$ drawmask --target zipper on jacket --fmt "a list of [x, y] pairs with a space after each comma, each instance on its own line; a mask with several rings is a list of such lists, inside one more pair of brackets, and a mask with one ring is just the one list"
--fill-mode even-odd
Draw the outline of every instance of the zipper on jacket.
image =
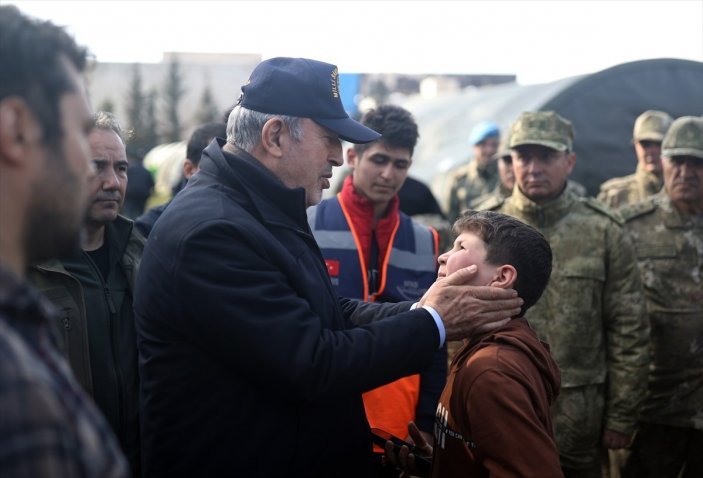
[[119, 399], [118, 408], [120, 417], [119, 421], [120, 431], [121, 435], [127, 430], [127, 418], [124, 376], [120, 368], [117, 354], [118, 344], [116, 343], [118, 334], [116, 330], [118, 318], [117, 315], [117, 310], [112, 299], [108, 286], [103, 283], [105, 296], [110, 312], [110, 320], [109, 325], [112, 362], [113, 369], [115, 374], [118, 399]]
[[[123, 375], [118, 365], [116, 349], [116, 337], [115, 324], [117, 320], [117, 309], [114, 303], [106, 280], [97, 266], [90, 256], [84, 252], [97, 275], [102, 286], [106, 303], [110, 313], [108, 326], [109, 330], [109, 337], [110, 349], [112, 360], [111, 367], [115, 377], [118, 399], [118, 412], [119, 416], [118, 421], [119, 430], [115, 430], [115, 433], [118, 437], [122, 435], [126, 429], [126, 419], [127, 415], [126, 410], [125, 387]], [[112, 265], [108, 271], [108, 277], [113, 271]], [[119, 262], [114, 265], [119, 267]]]
[[110, 291], [106, 284], [103, 283], [103, 288], [106, 301], [111, 315], [115, 315], [117, 311], [113, 301], [112, 300], [111, 296]]

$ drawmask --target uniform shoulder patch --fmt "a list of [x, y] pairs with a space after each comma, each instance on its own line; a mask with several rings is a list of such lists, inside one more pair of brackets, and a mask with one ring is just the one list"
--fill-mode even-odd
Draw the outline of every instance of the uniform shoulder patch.
[[643, 216], [649, 214], [653, 212], [657, 209], [657, 205], [655, 201], [651, 199], [645, 199], [647, 200], [630, 205], [625, 206], [618, 211], [622, 218], [624, 222], [627, 222], [638, 217]]
[[451, 185], [455, 185], [462, 180], [468, 175], [469, 169], [469, 164], [464, 164], [451, 170], [447, 174], [447, 183]]
[[623, 224], [623, 220], [619, 213], [610, 208], [595, 198], [591, 197], [584, 198], [580, 198], [583, 203], [588, 207], [593, 210], [612, 219], [614, 221], [621, 225]]
[[624, 189], [630, 186], [633, 181], [633, 175], [629, 175], [627, 176], [612, 178], [602, 183], [600, 187], [600, 191], [605, 192], [612, 190], [617, 190]]
[[494, 195], [484, 201], [477, 204], [472, 209], [477, 211], [486, 210], [495, 210], [501, 207], [505, 203], [505, 198]]

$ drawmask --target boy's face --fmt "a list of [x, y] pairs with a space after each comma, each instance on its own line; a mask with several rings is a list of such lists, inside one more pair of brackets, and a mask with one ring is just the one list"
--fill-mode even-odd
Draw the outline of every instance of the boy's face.
[[478, 269], [476, 275], [468, 284], [480, 286], [491, 285], [496, 277], [497, 270], [497, 266], [486, 262], [486, 244], [480, 237], [471, 232], [462, 232], [456, 239], [451, 250], [438, 257], [439, 266], [438, 277], [442, 278], [451, 274], [462, 268], [472, 265], [476, 265]]

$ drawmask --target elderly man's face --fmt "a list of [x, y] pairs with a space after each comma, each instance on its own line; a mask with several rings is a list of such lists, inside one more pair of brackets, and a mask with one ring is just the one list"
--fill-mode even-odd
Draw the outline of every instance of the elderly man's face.
[[661, 142], [646, 140], [636, 141], [634, 145], [639, 165], [646, 171], [661, 177], [662, 173], [661, 154]]
[[95, 128], [91, 133], [89, 138], [96, 174], [92, 181], [91, 202], [89, 207], [87, 221], [92, 224], [103, 225], [115, 220], [123, 204], [127, 185], [127, 172], [129, 164], [126, 156], [125, 145], [115, 131]]
[[281, 168], [277, 173], [280, 180], [289, 188], [301, 187], [305, 189], [306, 197], [306, 207], [318, 204], [322, 198], [322, 191], [330, 187], [329, 181], [332, 175], [332, 167], [341, 166], [343, 159], [341, 140], [337, 134], [319, 125], [307, 118], [301, 118], [302, 136], [299, 142], [290, 142], [284, 154], [285, 159]]
[[675, 156], [673, 157], [664, 157], [662, 162], [663, 168], [664, 185], [667, 192], [672, 201], [681, 210], [693, 214], [699, 214], [703, 213], [703, 158], [691, 156]]

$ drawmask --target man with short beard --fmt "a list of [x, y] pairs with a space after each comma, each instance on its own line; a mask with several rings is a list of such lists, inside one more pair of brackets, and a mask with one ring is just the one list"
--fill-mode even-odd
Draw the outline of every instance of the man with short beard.
[[89, 136], [89, 142], [96, 174], [91, 181], [91, 194], [82, 239], [81, 250], [63, 259], [41, 263], [31, 269], [29, 278], [60, 310], [58, 328], [63, 347], [75, 376], [87, 392], [92, 396], [112, 427], [130, 463], [133, 475], [139, 476], [139, 454], [138, 381], [136, 338], [132, 307], [132, 297], [136, 275], [145, 240], [133, 227], [133, 222], [117, 214], [123, 204], [127, 181], [128, 163], [119, 125], [110, 114], [100, 112], [94, 116], [94, 127]]
[[80, 73], [85, 66], [85, 52], [61, 29], [50, 23], [29, 19], [12, 6], [0, 6], [0, 164], [0, 411], [0, 473], [1, 477], [122, 477], [127, 475], [126, 463], [105, 420], [82, 391], [56, 347], [50, 324], [58, 319], [58, 314], [24, 278], [27, 264], [70, 252], [78, 246], [90, 175], [88, 135], [92, 127], [89, 105]]

